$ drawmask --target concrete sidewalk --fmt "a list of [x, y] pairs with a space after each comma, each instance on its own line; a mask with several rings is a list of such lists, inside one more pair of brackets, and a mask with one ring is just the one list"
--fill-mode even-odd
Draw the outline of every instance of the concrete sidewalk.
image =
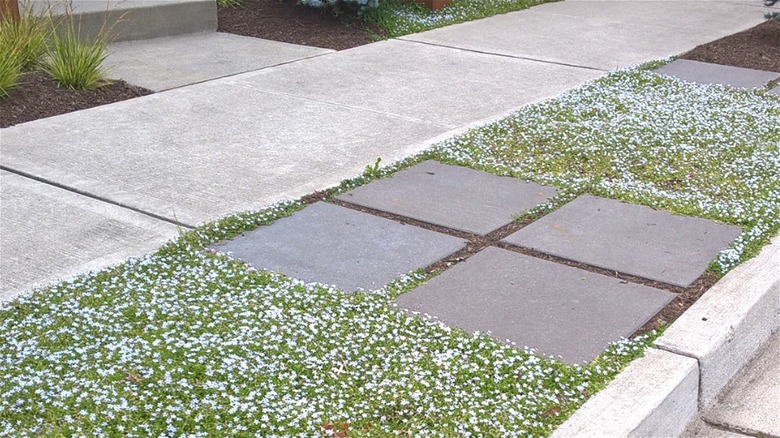
[[[19, 125], [0, 131], [0, 166], [9, 172], [21, 174], [167, 221], [193, 226], [229, 213], [258, 208], [280, 199], [299, 196], [334, 184], [353, 175], [380, 156], [386, 163], [421, 150], [438, 138], [562, 92], [602, 75], [604, 70], [673, 54], [759, 23], [763, 12], [751, 2], [670, 2], [553, 2], [526, 10], [316, 57], [262, 70], [206, 82], [119, 103]], [[49, 261], [29, 257], [26, 247], [6, 244], [3, 248], [3, 290], [18, 283], [8, 265], [23, 260], [50, 278], [65, 275], [73, 266], [52, 269]], [[5, 216], [2, 220], [3, 235], [13, 242], [31, 241], [63, 252], [80, 244], [68, 238], [52, 241], [38, 234], [30, 235], [28, 226]], [[45, 215], [41, 205], [27, 205], [27, 216], [43, 218], [38, 228], [56, 229], [63, 225]], [[97, 251], [83, 255], [99, 259], [106, 254]]]

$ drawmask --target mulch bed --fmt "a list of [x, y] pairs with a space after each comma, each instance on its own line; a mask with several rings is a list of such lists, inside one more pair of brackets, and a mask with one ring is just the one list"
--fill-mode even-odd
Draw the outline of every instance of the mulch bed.
[[353, 14], [345, 12], [337, 16], [331, 11], [298, 5], [295, 0], [245, 0], [243, 6], [237, 7], [218, 8], [218, 31], [252, 37], [330, 49], [341, 50], [372, 43], [371, 34], [380, 35], [382, 31], [379, 27], [367, 25]]
[[115, 102], [150, 94], [150, 90], [130, 85], [123, 81], [115, 81], [108, 85], [91, 91], [75, 90], [58, 86], [56, 82], [43, 72], [32, 72], [25, 74], [19, 86], [11, 91], [9, 95], [4, 98], [0, 98], [0, 129], [21, 123]]
[[701, 45], [684, 54], [679, 58], [691, 60], [768, 71], [780, 72], [780, 21], [772, 20], [761, 24], [745, 31], [725, 37], [709, 43]]

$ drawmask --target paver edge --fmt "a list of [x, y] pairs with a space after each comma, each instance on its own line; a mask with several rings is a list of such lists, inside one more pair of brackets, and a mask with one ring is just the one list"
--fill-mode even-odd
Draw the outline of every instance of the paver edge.
[[[780, 266], [780, 233], [757, 256], [739, 266], [725, 276], [708, 291], [710, 298], [698, 301], [667, 329], [666, 333], [656, 341], [656, 349], [650, 349], [645, 356], [633, 362], [604, 389], [589, 400], [552, 433], [552, 438], [562, 438], [575, 432], [580, 436], [610, 435], [615, 436], [633, 436], [637, 433], [648, 436], [668, 436], [671, 429], [678, 435], [698, 416], [698, 410], [688, 411], [680, 410], [676, 398], [687, 397], [696, 401], [698, 409], [705, 407], [729, 382], [739, 370], [751, 360], [756, 352], [780, 326], [780, 269], [771, 270], [771, 266]], [[704, 354], [694, 352], [675, 342], [690, 337], [696, 328], [691, 325], [703, 313], [710, 313], [724, 306], [729, 307], [728, 298], [746, 294], [745, 285], [752, 286], [748, 291], [753, 299], [742, 309], [729, 313], [733, 319], [724, 335], [716, 336]], [[689, 395], [676, 393], [684, 382], [674, 386], [655, 384], [649, 394], [643, 386], [648, 384], [641, 377], [652, 376], [658, 361], [651, 356], [657, 356], [662, 352], [671, 360], [695, 361], [696, 388], [688, 388]], [[632, 406], [643, 411], [629, 414], [619, 408], [629, 405], [640, 396], [646, 403]], [[727, 374], [712, 374], [707, 371], [714, 360], [716, 366], [727, 367]], [[660, 413], [666, 417], [663, 422], [654, 421]], [[626, 383], [633, 375], [641, 378]], [[660, 401], [653, 404], [647, 398]], [[750, 284], [749, 279], [757, 280]]]

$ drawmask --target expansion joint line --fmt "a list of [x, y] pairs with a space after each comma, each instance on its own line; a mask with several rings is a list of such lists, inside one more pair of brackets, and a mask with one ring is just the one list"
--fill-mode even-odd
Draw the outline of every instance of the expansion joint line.
[[190, 230], [195, 228], [193, 226], [183, 223], [175, 219], [173, 219], [135, 207], [97, 195], [62, 184], [25, 172], [21, 171], [2, 165], [0, 165], [1, 170], [54, 187], [82, 196], [131, 211]]

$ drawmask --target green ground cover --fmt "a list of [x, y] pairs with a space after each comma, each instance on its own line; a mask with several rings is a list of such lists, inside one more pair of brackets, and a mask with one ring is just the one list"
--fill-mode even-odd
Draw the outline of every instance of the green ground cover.
[[378, 7], [367, 11], [364, 17], [367, 21], [375, 23], [387, 32], [381, 38], [392, 38], [454, 24], [475, 20], [509, 12], [521, 10], [540, 4], [558, 0], [453, 0], [450, 5], [437, 11], [432, 11], [418, 4], [405, 2], [401, 0], [382, 0]]
[[[401, 313], [391, 305], [392, 298], [425, 280], [421, 273], [412, 273], [380, 291], [353, 294], [260, 271], [203, 249], [206, 245], [288, 215], [303, 206], [291, 201], [260, 211], [236, 215], [188, 232], [153, 255], [131, 260], [121, 266], [76, 278], [22, 297], [0, 310], [0, 435], [21, 436], [318, 436], [387, 436], [544, 436], [651, 344], [654, 336], [618, 342], [591, 364], [567, 365], [497, 341], [484, 334], [469, 334], [434, 321]], [[722, 253], [711, 268], [721, 274], [754, 253], [780, 226], [780, 99], [763, 93], [681, 83], [640, 70], [620, 71], [547, 102], [525, 108], [513, 116], [436, 145], [424, 154], [344, 183], [341, 191], [425, 159], [437, 159], [561, 187], [561, 196], [531, 214], [541, 214], [584, 192], [742, 225], [745, 231], [737, 243]]]

